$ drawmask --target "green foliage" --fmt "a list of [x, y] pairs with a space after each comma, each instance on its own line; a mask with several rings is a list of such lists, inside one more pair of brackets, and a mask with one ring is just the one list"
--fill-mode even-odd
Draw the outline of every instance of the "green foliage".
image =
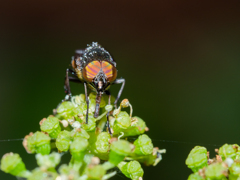
[[152, 153], [153, 151], [153, 145], [151, 139], [145, 134], [141, 135], [140, 135], [136, 141], [134, 143], [135, 146], [134, 153], [138, 155], [148, 155]]
[[131, 151], [131, 145], [128, 141], [124, 140], [117, 140], [119, 141], [115, 141], [111, 144], [109, 158], [109, 162], [110, 162], [115, 165], [116, 165], [122, 161], [125, 157], [130, 155]]
[[236, 144], [232, 145], [224, 144], [223, 146], [219, 148], [219, 155], [221, 156], [222, 160], [224, 160], [229, 157], [230, 158], [235, 159], [236, 156], [238, 151], [239, 146]]
[[51, 149], [50, 144], [50, 142], [51, 138], [47, 135], [42, 132], [41, 132], [38, 131], [33, 134], [29, 135], [26, 139], [27, 145], [27, 151], [33, 153], [49, 154]]
[[207, 153], [207, 149], [204, 147], [203, 147], [198, 146], [194, 147], [194, 149], [192, 149], [186, 160], [186, 163], [189, 168], [192, 169], [193, 172], [197, 172], [200, 169], [206, 166], [207, 166], [207, 160], [208, 162]]
[[44, 132], [48, 133], [51, 138], [57, 138], [57, 137], [61, 130], [60, 124], [58, 118], [54, 117], [48, 117], [47, 119], [43, 119], [43, 120], [40, 126], [40, 129]]
[[124, 132], [126, 129], [130, 127], [131, 123], [131, 119], [127, 112], [123, 111], [121, 111], [117, 116], [116, 114], [115, 119], [113, 127], [114, 134], [119, 134], [120, 132]]
[[187, 180], [239, 180], [240, 178], [240, 169], [239, 152], [238, 148], [240, 147], [236, 144], [231, 145], [227, 144], [224, 144], [223, 146], [218, 149], [214, 150], [218, 153], [215, 158], [211, 159], [209, 158], [209, 154], [206, 149], [206, 148], [198, 146], [195, 147], [190, 153], [187, 158], [186, 163], [188, 166], [195, 173], [190, 175]]
[[19, 154], [9, 153], [6, 154], [5, 154], [1, 160], [1, 170], [7, 173], [9, 173], [15, 176], [21, 176], [22, 174], [23, 178], [26, 174], [29, 174], [24, 172], [26, 172], [25, 164], [22, 161], [21, 156], [20, 158]]
[[64, 130], [60, 132], [56, 140], [56, 146], [58, 149], [58, 150], [62, 152], [63, 151], [68, 151], [70, 146], [71, 140], [70, 132], [66, 130]]
[[223, 163], [218, 162], [216, 163], [214, 163], [207, 167], [205, 171], [206, 178], [209, 179], [216, 179], [223, 180], [227, 178], [225, 176], [227, 172], [227, 167], [225, 167], [221, 164]]
[[134, 180], [138, 180], [140, 176], [141, 177], [142, 177], [144, 172], [143, 171], [139, 162], [134, 160], [135, 161], [126, 162], [122, 162], [118, 164], [119, 169], [120, 169], [125, 176]]
[[132, 119], [136, 121], [136, 123], [132, 123], [132, 125], [124, 131], [124, 136], [134, 136], [139, 135], [144, 133], [146, 129], [147, 129], [146, 124], [142, 119], [136, 116], [132, 118]]
[[37, 164], [42, 167], [45, 167], [46, 169], [50, 168], [54, 168], [59, 164], [61, 159], [61, 155], [58, 153], [54, 152], [49, 155], [36, 154], [36, 156]]
[[[95, 110], [96, 100], [96, 94], [92, 93], [88, 96], [90, 102], [89, 109], [88, 124], [86, 124], [86, 115], [87, 105], [85, 99], [85, 95], [73, 96], [70, 101], [65, 101], [61, 103], [55, 111], [57, 113], [40, 121], [40, 126], [41, 132], [37, 131], [28, 135], [24, 139], [23, 144], [28, 153], [36, 153], [36, 158], [38, 167], [30, 171], [26, 170], [25, 165], [18, 154], [9, 153], [3, 156], [1, 163], [1, 170], [12, 175], [25, 178], [29, 180], [54, 180], [58, 179], [65, 180], [95, 180], [108, 179], [116, 174], [116, 171], [109, 172], [108, 170], [118, 167], [123, 174], [130, 179], [137, 180], [143, 176], [143, 170], [139, 162], [149, 165], [156, 165], [161, 159], [161, 153], [165, 153], [165, 150], [160, 150], [156, 147], [154, 148], [151, 140], [144, 132], [148, 129], [144, 121], [138, 117], [132, 117], [132, 107], [127, 99], [123, 100], [118, 108], [112, 111], [113, 105], [107, 105], [109, 96], [103, 95], [100, 107], [100, 116], [95, 119], [93, 115]], [[60, 163], [62, 155], [68, 152], [72, 155], [69, 164], [62, 164], [57, 171], [56, 166]], [[109, 118], [110, 122], [110, 129], [105, 129], [107, 121], [106, 114], [110, 114]], [[127, 140], [128, 136], [135, 136], [140, 135], [134, 142]], [[121, 108], [130, 107], [130, 115], [125, 111], [121, 111]], [[111, 104], [115, 99], [111, 97]], [[109, 135], [109, 131], [113, 132], [113, 135]], [[59, 151], [57, 153], [52, 151]]]

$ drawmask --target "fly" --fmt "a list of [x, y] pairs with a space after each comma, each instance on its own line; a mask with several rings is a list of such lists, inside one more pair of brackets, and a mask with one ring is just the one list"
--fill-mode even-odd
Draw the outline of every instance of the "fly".
[[[90, 44], [84, 51], [83, 49], [75, 51], [75, 55], [72, 59], [71, 63], [72, 65], [72, 69], [67, 69], [66, 72], [64, 89], [66, 94], [65, 99], [66, 101], [71, 99], [72, 94], [71, 93], [69, 82], [73, 82], [82, 83], [84, 86], [86, 101], [87, 104], [86, 123], [88, 123], [89, 102], [88, 93], [88, 89], [96, 92], [96, 105], [94, 115], [96, 119], [99, 115], [100, 104], [102, 95], [105, 93], [109, 96], [108, 101], [109, 106], [110, 104], [111, 94], [109, 89], [112, 84], [122, 84], [114, 103], [116, 109], [116, 105], [122, 93], [125, 83], [125, 79], [121, 78], [117, 78], [117, 72], [116, 63], [113, 59], [109, 52], [107, 51], [100, 45], [96, 42], [92, 42], [91, 46]], [[111, 134], [109, 122], [109, 112], [107, 115], [107, 124], [110, 134]]]

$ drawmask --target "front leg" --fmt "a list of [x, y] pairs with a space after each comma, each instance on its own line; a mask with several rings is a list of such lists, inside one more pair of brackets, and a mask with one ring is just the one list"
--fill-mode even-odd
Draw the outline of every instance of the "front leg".
[[113, 83], [114, 84], [122, 84], [117, 96], [117, 97], [114, 103], [116, 109], [117, 107], [117, 103], [121, 95], [125, 85], [125, 79], [121, 78], [120, 79], [116, 79]]
[[86, 119], [86, 124], [88, 124], [88, 120], [89, 106], [89, 100], [87, 90], [87, 85], [85, 81], [84, 83], [85, 95], [87, 106]]
[[[71, 92], [70, 85], [69, 81], [80, 83], [82, 82], [77, 78], [76, 74], [73, 70], [69, 69], [66, 69], [66, 74], [65, 79], [64, 88], [66, 95], [64, 99], [64, 101], [68, 101], [70, 100], [72, 95]], [[73, 75], [75, 77], [69, 76], [69, 74], [70, 72], [72, 76]]]
[[[77, 77], [74, 71], [70, 69], [66, 69], [66, 73], [64, 85], [64, 89], [66, 94], [65, 98], [62, 101], [62, 102], [71, 100], [71, 96], [70, 83], [68, 82], [72, 81], [70, 82], [82, 83]], [[57, 113], [57, 109], [61, 103], [59, 103], [57, 107], [55, 107], [57, 108], [53, 110], [53, 114], [56, 115]], [[72, 76], [73, 75], [75, 77], [69, 76], [69, 74], [70, 72]]]

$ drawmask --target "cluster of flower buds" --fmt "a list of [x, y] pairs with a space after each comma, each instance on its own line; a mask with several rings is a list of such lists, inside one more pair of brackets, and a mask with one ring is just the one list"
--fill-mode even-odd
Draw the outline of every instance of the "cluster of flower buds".
[[188, 156], [186, 160], [186, 164], [194, 173], [189, 176], [187, 180], [239, 180], [240, 178], [240, 149], [238, 145], [236, 144], [228, 145], [230, 144], [224, 144], [223, 146], [218, 149], [214, 149], [217, 154], [215, 158], [211, 159], [209, 157], [209, 153], [205, 147], [197, 146], [192, 149]]
[[[118, 108], [113, 111], [113, 106], [114, 98], [111, 99], [111, 105], [108, 105], [108, 96], [103, 95], [100, 105], [100, 116], [94, 119], [94, 114], [96, 102], [96, 94], [92, 93], [89, 96], [89, 105], [88, 124], [86, 121], [87, 105], [85, 99], [85, 95], [73, 96], [70, 101], [64, 101], [54, 110], [55, 114], [41, 120], [40, 123], [40, 131], [26, 135], [23, 142], [23, 145], [28, 153], [36, 153], [38, 167], [31, 171], [27, 170], [22, 160], [18, 154], [10, 153], [4, 155], [1, 161], [1, 170], [7, 173], [30, 180], [45, 180], [47, 176], [47, 180], [106, 180], [113, 176], [117, 173], [117, 168], [127, 177], [136, 180], [142, 179], [144, 173], [140, 163], [154, 166], [162, 159], [161, 154], [166, 152], [153, 146], [151, 139], [144, 133], [148, 129], [144, 121], [138, 117], [132, 117], [133, 110], [131, 105], [127, 99], [123, 100]], [[69, 164], [62, 164], [57, 171], [56, 167], [60, 162], [62, 156], [68, 152], [70, 151], [71, 157]], [[107, 120], [107, 113], [109, 117], [110, 130], [106, 128]], [[128, 107], [130, 108], [130, 113], [121, 110]]]

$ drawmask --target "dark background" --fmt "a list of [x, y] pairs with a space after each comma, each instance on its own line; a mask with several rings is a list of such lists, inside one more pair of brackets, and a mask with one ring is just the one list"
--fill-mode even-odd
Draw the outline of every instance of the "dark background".
[[[204, 145], [211, 153], [211, 158], [215, 154], [214, 149], [225, 143], [239, 143], [240, 110], [240, 4], [236, 1], [180, 1], [176, 0], [162, 1], [112, 1], [108, 0], [96, 1], [15, 1], [1, 1], [0, 10], [0, 132], [0, 139], [9, 139], [22, 138], [30, 132], [39, 130], [39, 121], [44, 117], [48, 116], [64, 96], [63, 85], [65, 69], [69, 67], [70, 61], [75, 49], [84, 48], [93, 41], [99, 42], [113, 55], [117, 63], [118, 75], [126, 79], [126, 85], [121, 98], [128, 98], [133, 106], [135, 115], [142, 117], [146, 122], [150, 130], [147, 134], [152, 138], [155, 146], [167, 149], [167, 154], [163, 154], [163, 160], [155, 167], [144, 167], [145, 172], [144, 179], [186, 179], [191, 172], [185, 164], [185, 159], [192, 148], [196, 145]], [[28, 169], [32, 169], [36, 167], [35, 157], [26, 153], [19, 140], [12, 142], [0, 142], [0, 156], [11, 151], [20, 154]], [[78, 85], [73, 88], [74, 94], [83, 93], [83, 85]], [[0, 172], [1, 179], [16, 179], [10, 175]], [[120, 86], [116, 85], [112, 87], [112, 93], [116, 95]], [[111, 179], [122, 179], [121, 174]], [[161, 142], [161, 140], [169, 140], [178, 142]]]

